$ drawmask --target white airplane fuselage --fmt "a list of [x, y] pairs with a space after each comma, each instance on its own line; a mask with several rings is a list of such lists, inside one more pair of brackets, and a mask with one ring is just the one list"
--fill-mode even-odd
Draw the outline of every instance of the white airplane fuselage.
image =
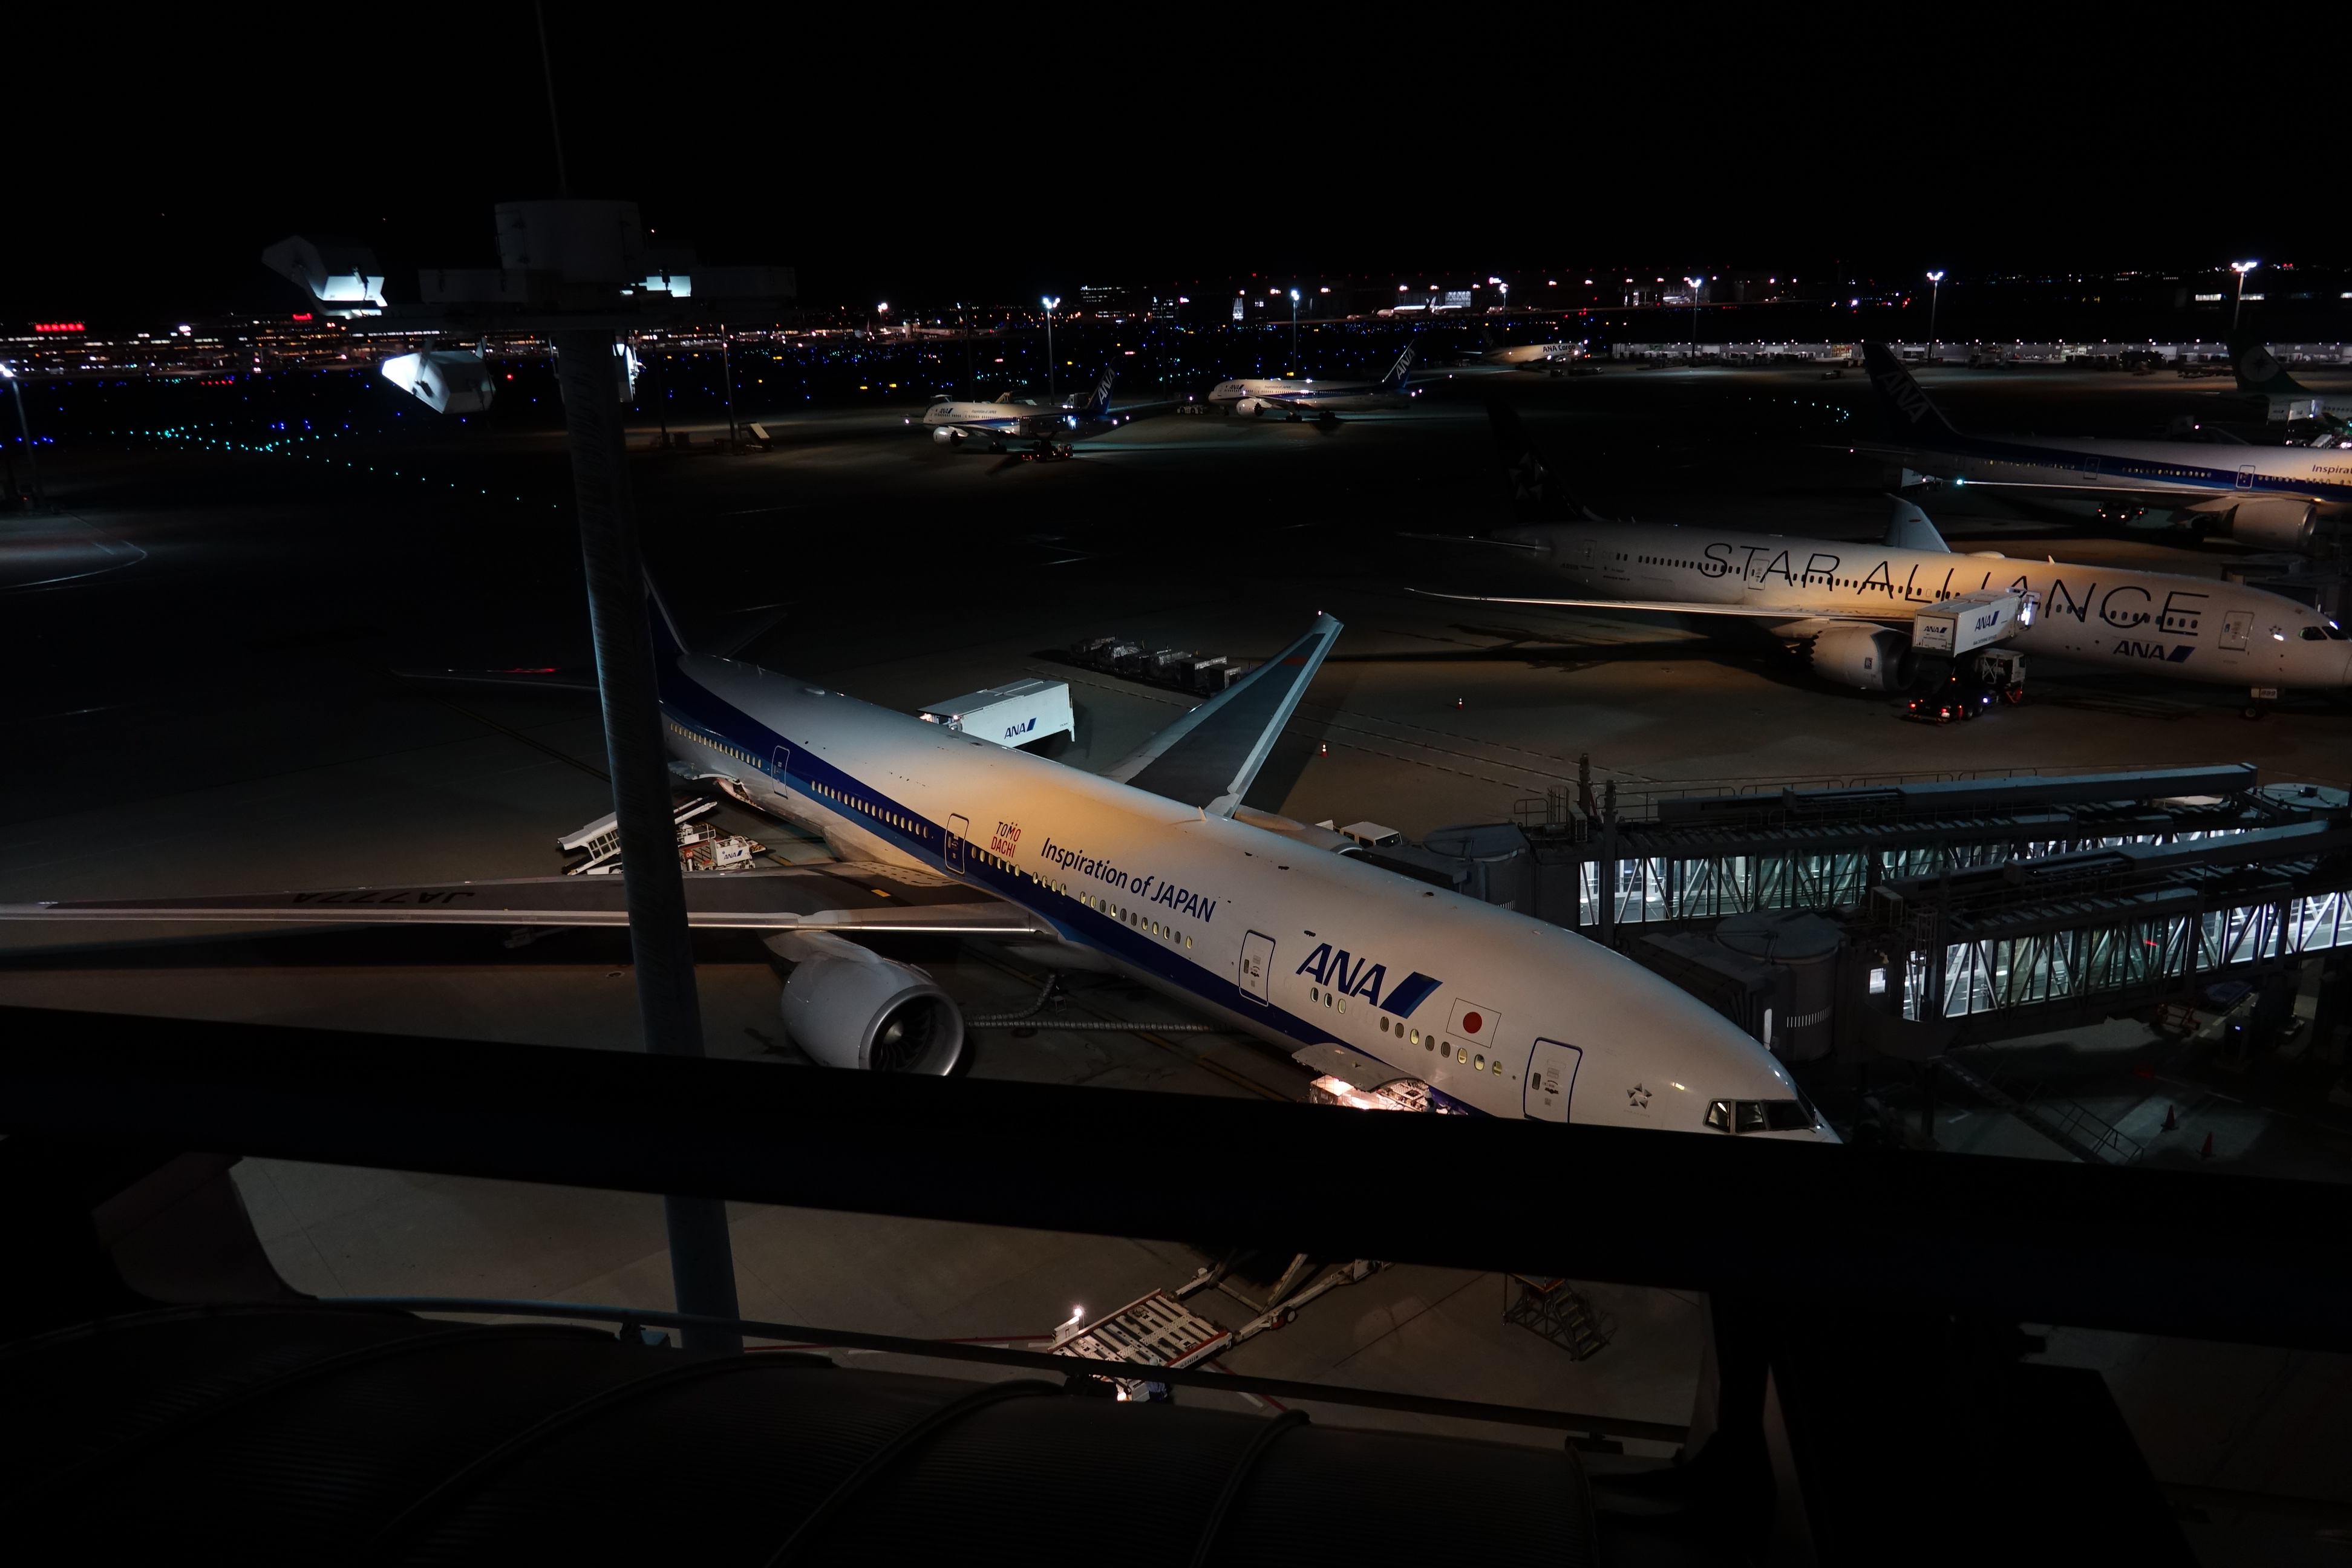
[[1481, 363], [1503, 365], [1513, 365], [1572, 361], [1578, 357], [1580, 346], [1574, 343], [1551, 342], [1540, 344], [1506, 346], [1486, 351], [1480, 355]]
[[1430, 1086], [1445, 1108], [1509, 1117], [1702, 1131], [1713, 1100], [1795, 1101], [1795, 1086], [1765, 1048], [1692, 997], [1623, 957], [1562, 929], [1051, 761], [958, 734], [753, 665], [700, 656], [664, 659], [665, 736], [672, 754], [750, 805], [821, 832], [841, 855], [934, 871], [1015, 904], [1111, 968], [1289, 1052], [1336, 1043]]
[[2314, 608], [2276, 595], [2220, 580], [2124, 570], [1669, 525], [1541, 523], [1499, 530], [1496, 539], [1539, 547], [1542, 560], [1590, 597], [1784, 609], [1792, 623], [1826, 614], [1863, 612], [1898, 630], [1937, 600], [1992, 587], [2037, 596], [2037, 616], [2004, 646], [2095, 666], [2249, 688], [2334, 689], [2352, 685], [2352, 644]]
[[1212, 406], [1229, 406], [1237, 414], [1262, 415], [1297, 411], [1321, 412], [1355, 412], [1407, 405], [1412, 395], [1408, 387], [1370, 383], [1318, 383], [1312, 380], [1253, 379], [1224, 381], [1213, 389], [1207, 400]]
[[1066, 436], [1072, 427], [1072, 417], [1066, 409], [1024, 402], [936, 402], [927, 408], [920, 423], [933, 429], [936, 439], [967, 432], [1024, 441]]

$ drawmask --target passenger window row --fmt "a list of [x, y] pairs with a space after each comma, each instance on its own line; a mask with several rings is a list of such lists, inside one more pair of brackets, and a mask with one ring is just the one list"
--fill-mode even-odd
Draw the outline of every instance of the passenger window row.
[[[1503, 1072], [1503, 1061], [1499, 1056], [1490, 1060], [1481, 1053], [1473, 1053], [1467, 1047], [1456, 1047], [1451, 1040], [1441, 1042], [1436, 1032], [1410, 1028], [1403, 1021], [1382, 1015], [1378, 1024], [1382, 1032], [1409, 1037], [1410, 1043], [1439, 1055], [1453, 1054], [1458, 1065], [1467, 1066], [1475, 1072], [1490, 1072], [1499, 1077]], [[1339, 1010], [1345, 1012], [1346, 1005], [1343, 999], [1339, 1004]], [[1318, 988], [1310, 987], [1310, 998], [1315, 995]]]
[[1148, 916], [1092, 895], [1080, 895], [1079, 901], [1084, 905], [1108, 915], [1135, 929], [1186, 949], [1192, 949], [1195, 945], [1193, 937], [1150, 920]]

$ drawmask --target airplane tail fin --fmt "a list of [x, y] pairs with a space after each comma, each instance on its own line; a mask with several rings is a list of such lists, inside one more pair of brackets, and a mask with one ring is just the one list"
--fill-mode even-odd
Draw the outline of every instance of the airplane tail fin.
[[2308, 395], [2307, 389], [2285, 370], [2265, 344], [2258, 339], [2240, 339], [2231, 341], [2229, 350], [2238, 390], [2244, 395]]
[[1890, 438], [1933, 447], [1957, 439], [1959, 433], [1938, 410], [1915, 379], [1882, 342], [1864, 344], [1864, 357], [1884, 434]]
[[1498, 399], [1488, 403], [1488, 412], [1500, 462], [1513, 487], [1514, 513], [1524, 521], [1595, 521], [1596, 515], [1577, 498], [1541, 458], [1515, 408]]
[[1219, 695], [1179, 719], [1103, 776], [1200, 808], [1212, 816], [1234, 816], [1343, 626], [1325, 613], [1306, 635]]
[[1416, 355], [1416, 345], [1408, 343], [1393, 365], [1379, 384], [1381, 390], [1397, 390], [1404, 385]]
[[1087, 401], [1075, 411], [1084, 417], [1097, 417], [1108, 412], [1116, 373], [1115, 367], [1106, 368], [1094, 392]]

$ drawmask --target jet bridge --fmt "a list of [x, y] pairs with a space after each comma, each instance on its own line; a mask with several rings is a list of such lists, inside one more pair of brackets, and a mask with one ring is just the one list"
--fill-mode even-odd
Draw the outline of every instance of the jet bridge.
[[[1589, 812], [1571, 809], [1566, 788], [1524, 803], [1517, 822], [1430, 833], [1408, 872], [1580, 931], [1661, 971], [1795, 1060], [1839, 1047], [1922, 1058], [1967, 1038], [1993, 1038], [2191, 995], [2206, 985], [2352, 941], [2352, 795], [2317, 784], [2263, 784], [2250, 764], [2097, 773], [1696, 785], [1603, 798]], [[1778, 912], [1822, 916], [1843, 937], [1829, 955], [1721, 940], [1722, 921]], [[1364, 856], [1381, 864], [1405, 852], [1394, 847]]]

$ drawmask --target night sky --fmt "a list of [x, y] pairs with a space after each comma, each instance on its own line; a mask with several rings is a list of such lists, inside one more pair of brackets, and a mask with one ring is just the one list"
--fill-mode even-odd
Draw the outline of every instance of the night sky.
[[[1872, 270], [2205, 266], [2233, 257], [2336, 261], [2326, 180], [2279, 154], [2263, 128], [2296, 112], [2282, 90], [2235, 84], [2219, 56], [2189, 87], [2161, 39], [2081, 49], [1969, 19], [1960, 39], [1760, 24], [1761, 13], [1603, 35], [1583, 11], [1390, 13], [897, 5], [775, 24], [740, 5], [607, 12], [550, 5], [548, 26], [573, 195], [634, 197], [660, 245], [693, 244], [706, 261], [793, 264], [810, 304], [1015, 300], [1082, 283], [1396, 270], [1463, 273], [1566, 266]], [[114, 323], [289, 302], [256, 253], [287, 233], [356, 237], [375, 246], [400, 298], [418, 264], [492, 266], [491, 203], [555, 193], [556, 163], [530, 5], [494, 0], [428, 22], [416, 9], [112, 14], [91, 6], [12, 26], [7, 266], [0, 274], [0, 323], [63, 315]]]

